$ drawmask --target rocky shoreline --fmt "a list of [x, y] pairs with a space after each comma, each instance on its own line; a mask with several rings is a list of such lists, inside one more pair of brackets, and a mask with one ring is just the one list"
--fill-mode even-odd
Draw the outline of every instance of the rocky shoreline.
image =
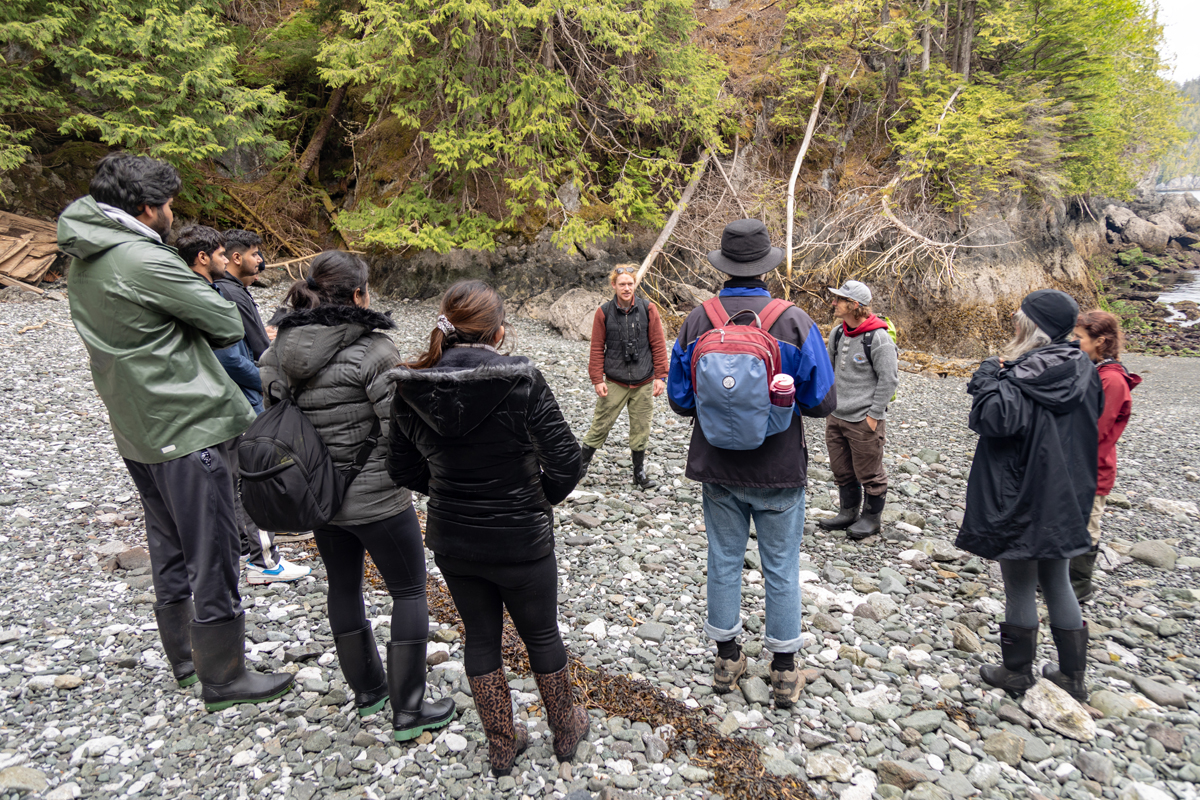
[[[565, 639], [580, 668], [620, 678], [691, 710], [722, 737], [757, 754], [752, 762], [716, 762], [647, 703], [618, 713], [601, 692], [588, 697], [593, 729], [572, 766], [554, 762], [531, 676], [510, 662], [510, 687], [534, 740], [509, 777], [487, 775], [486, 748], [462, 670], [461, 640], [450, 618], [431, 618], [430, 685], [459, 704], [460, 716], [447, 730], [399, 748], [384, 719], [354, 717], [325, 616], [324, 570], [300, 543], [286, 545], [288, 557], [313, 562], [314, 576], [298, 584], [245, 587], [250, 660], [259, 668], [295, 670], [299, 687], [277, 703], [206, 714], [195, 690], [176, 689], [157, 641], [139, 501], [118, 456], [64, 302], [6, 303], [0, 327], [0, 394], [10, 412], [0, 422], [0, 568], [5, 592], [0, 621], [0, 798], [159, 797], [412, 798], [416, 797], [701, 798], [719, 792], [719, 770], [746, 770], [743, 796], [809, 796], [824, 800], [1064, 797], [1074, 800], [1195, 800], [1200, 779], [1200, 601], [1200, 431], [1194, 423], [1200, 361], [1131, 356], [1128, 365], [1147, 379], [1134, 395], [1134, 417], [1122, 443], [1117, 493], [1106, 516], [1099, 599], [1084, 609], [1091, 628], [1091, 710], [1059, 697], [1044, 681], [1019, 704], [979, 683], [978, 665], [996, 661], [1003, 596], [997, 567], [952, 547], [976, 437], [966, 427], [965, 366], [912, 356], [889, 416], [888, 466], [891, 484], [883, 536], [856, 543], [815, 528], [834, 506], [820, 423], [807, 422], [812, 464], [802, 570], [807, 686], [796, 709], [777, 711], [771, 704], [760, 636], [765, 612], [756, 543], [746, 554], [746, 649], [753, 662], [739, 692], [712, 693], [712, 646], [703, 634], [706, 547], [699, 486], [682, 478], [689, 426], [658, 404], [648, 468], [664, 485], [648, 492], [634, 491], [620, 422], [578, 492], [558, 510], [561, 620]], [[577, 433], [585, 429], [595, 400], [586, 375], [587, 344], [566, 340], [541, 322], [517, 320], [519, 351], [538, 362]], [[382, 299], [376, 305], [395, 314], [400, 352], [417, 353], [434, 319], [430, 306]], [[389, 598], [378, 590], [367, 597], [381, 640], [387, 637]], [[281, 293], [255, 290], [265, 308]], [[1038, 655], [1055, 658], [1047, 633]]]

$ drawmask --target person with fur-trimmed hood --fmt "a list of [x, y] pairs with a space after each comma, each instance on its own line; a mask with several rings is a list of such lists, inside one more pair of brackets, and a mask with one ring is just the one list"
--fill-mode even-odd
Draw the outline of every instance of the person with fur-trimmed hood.
[[847, 529], [847, 538], [860, 540], [879, 533], [888, 484], [883, 462], [886, 428], [886, 410], [899, 382], [897, 348], [887, 332], [888, 323], [871, 312], [871, 289], [859, 281], [847, 280], [839, 290], [831, 287], [833, 312], [837, 322], [828, 339], [828, 351], [834, 369], [837, 392], [837, 408], [826, 420], [826, 441], [831, 467], [840, 495], [840, 512], [834, 518], [817, 522], [825, 530]]
[[[267, 406], [276, 402], [276, 383], [291, 387], [293, 399], [320, 435], [337, 467], [346, 469], [375, 429], [380, 435], [363, 468], [348, 488], [338, 512], [328, 524], [314, 531], [314, 539], [328, 572], [328, 614], [340, 665], [361, 717], [376, 713], [390, 698], [394, 740], [407, 742], [427, 730], [445, 727], [455, 716], [455, 705], [450, 698], [426, 701], [428, 615], [425, 560], [421, 529], [409, 492], [394, 485], [386, 470], [392, 392], [386, 373], [400, 362], [399, 352], [386, 332], [395, 327], [389, 316], [371, 309], [367, 265], [359, 256], [343, 251], [326, 251], [313, 258], [307, 277], [292, 285], [284, 301], [290, 310], [280, 321], [277, 337], [259, 361]], [[364, 554], [369, 552], [393, 600], [385, 675], [372, 626], [366, 616], [363, 598]]]

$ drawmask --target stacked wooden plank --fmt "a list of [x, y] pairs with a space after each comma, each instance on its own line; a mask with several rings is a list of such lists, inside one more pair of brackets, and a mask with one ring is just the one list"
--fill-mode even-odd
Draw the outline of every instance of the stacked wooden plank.
[[0, 211], [0, 285], [16, 285], [28, 288], [36, 286], [53, 263], [58, 253], [56, 224]]

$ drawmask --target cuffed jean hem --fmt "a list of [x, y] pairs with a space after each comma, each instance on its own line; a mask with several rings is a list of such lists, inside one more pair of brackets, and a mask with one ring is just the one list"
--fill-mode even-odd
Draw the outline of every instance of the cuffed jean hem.
[[796, 653], [801, 649], [802, 643], [802, 637], [788, 640], [777, 640], [767, 636], [764, 641], [764, 646], [767, 651], [774, 653]]
[[724, 629], [716, 628], [706, 621], [703, 626], [703, 631], [707, 636], [715, 641], [722, 642], [729, 641], [740, 635], [743, 631], [743, 625], [740, 619], [734, 629]]

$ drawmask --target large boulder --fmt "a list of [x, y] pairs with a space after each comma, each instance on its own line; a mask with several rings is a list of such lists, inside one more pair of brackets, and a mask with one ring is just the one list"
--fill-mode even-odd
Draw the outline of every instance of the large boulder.
[[1156, 254], [1164, 254], [1170, 238], [1168, 232], [1153, 223], [1135, 216], [1125, 222], [1122, 232], [1124, 240], [1140, 247], [1145, 251]]
[[573, 341], [590, 341], [593, 321], [596, 309], [607, 300], [607, 296], [591, 290], [576, 288], [567, 292], [551, 305], [546, 315], [546, 321], [555, 328], [567, 339]]
[[1174, 214], [1167, 211], [1152, 215], [1148, 220], [1163, 230], [1170, 238], [1175, 238], [1188, 232]]
[[1129, 209], [1122, 206], [1108, 205], [1103, 212], [1107, 221], [1108, 227], [1119, 232], [1123, 232], [1126, 225], [1131, 219], [1137, 218], [1137, 215]]

